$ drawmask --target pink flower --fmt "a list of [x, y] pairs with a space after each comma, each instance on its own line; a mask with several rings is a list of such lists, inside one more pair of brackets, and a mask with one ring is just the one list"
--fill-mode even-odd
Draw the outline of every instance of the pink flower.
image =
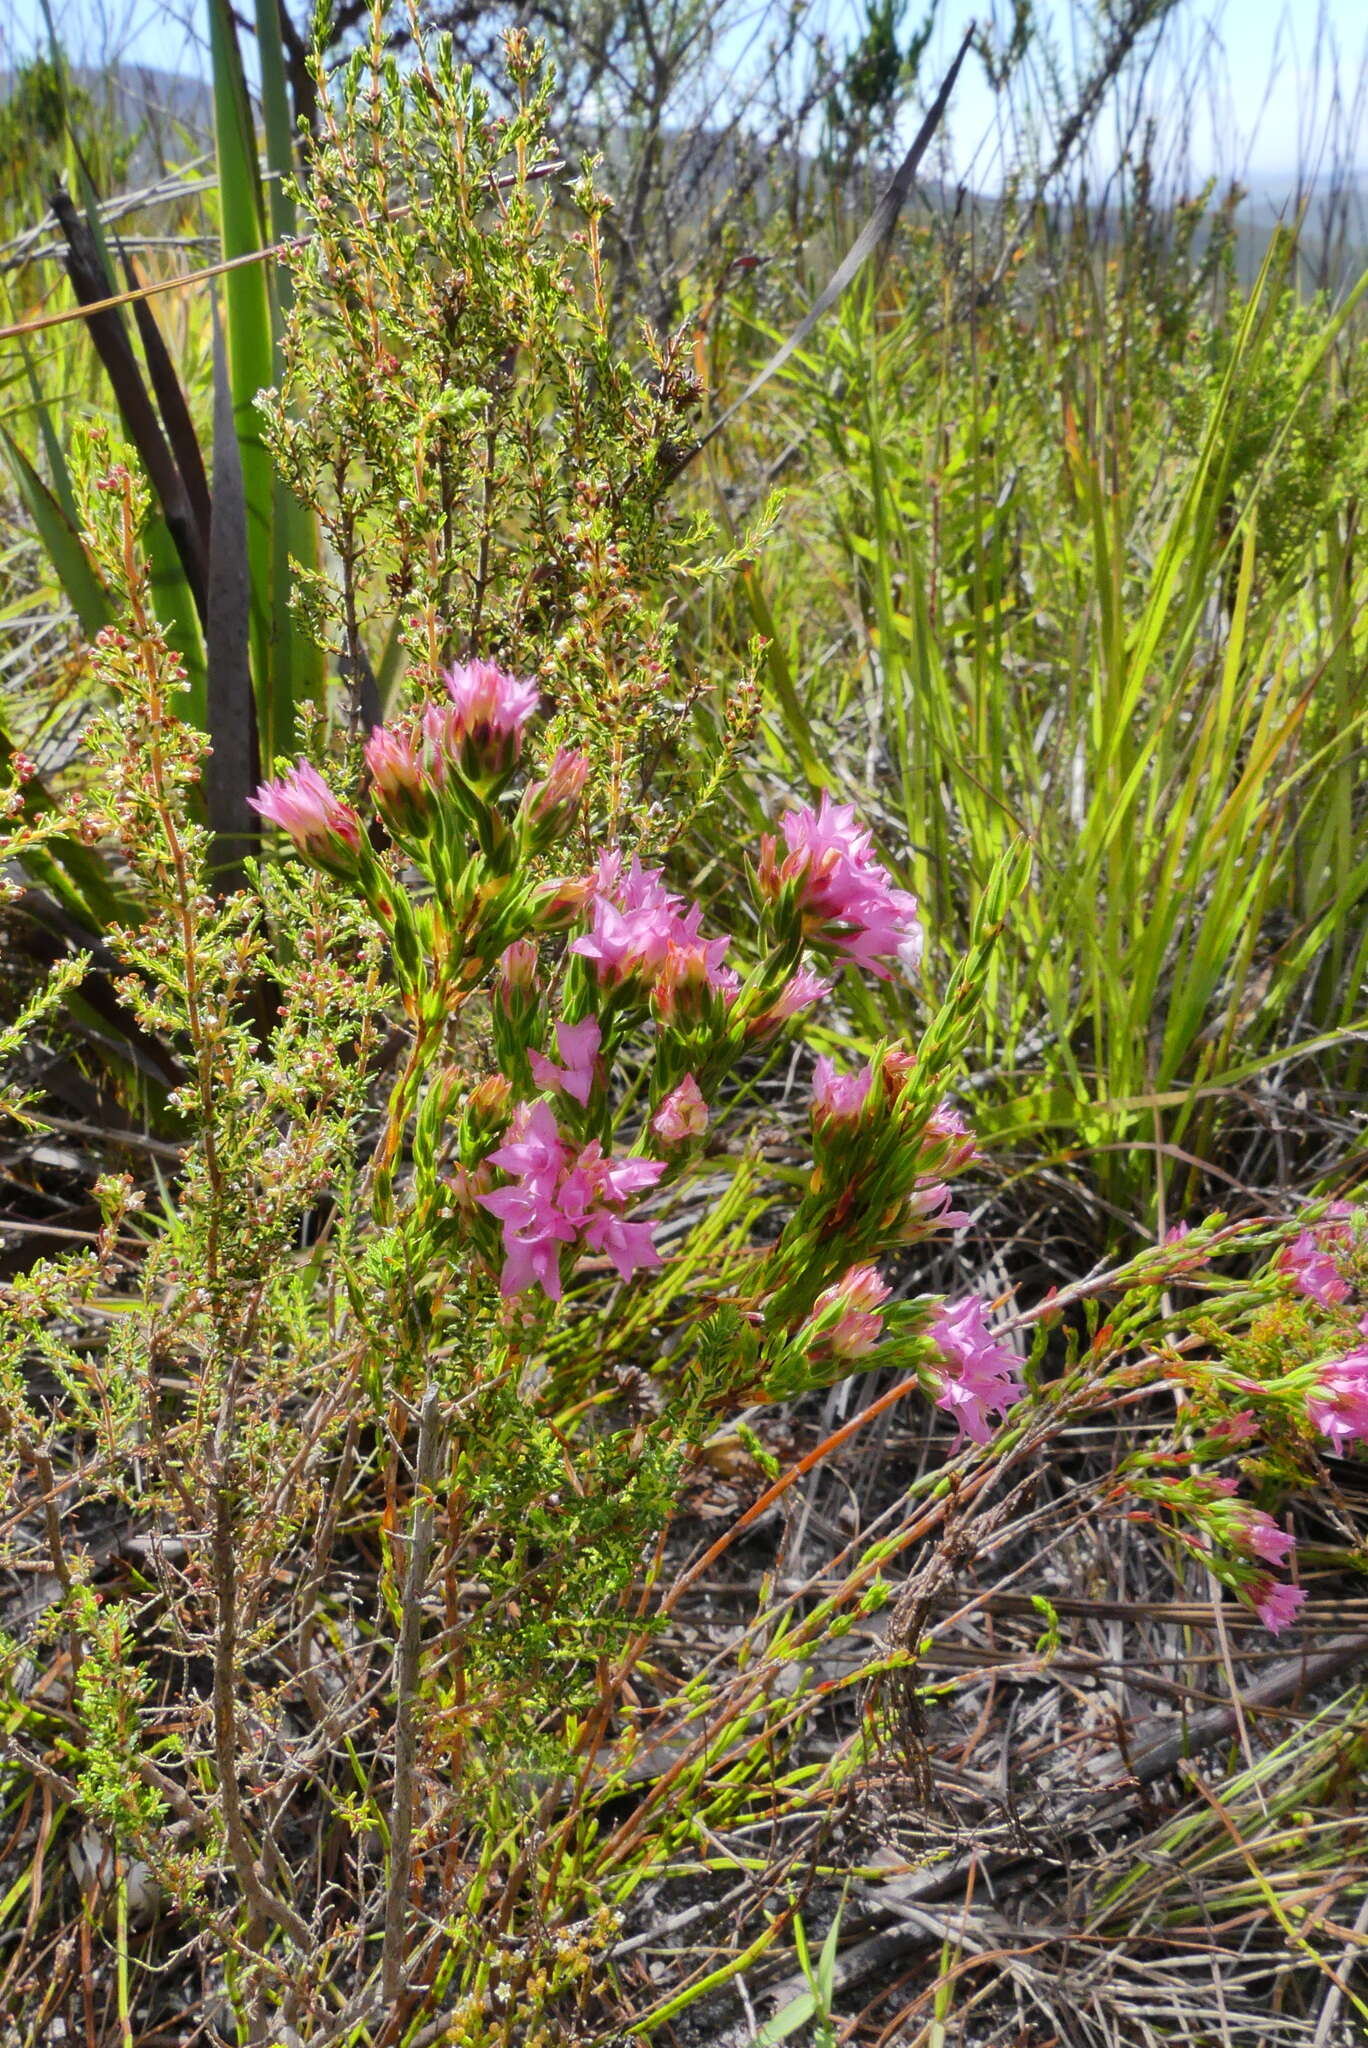
[[837, 1320], [822, 1334], [835, 1357], [852, 1360], [868, 1355], [875, 1347], [882, 1333], [882, 1318], [878, 1311], [890, 1295], [891, 1289], [871, 1264], [850, 1269], [838, 1283], [820, 1293], [814, 1305], [813, 1322], [817, 1320], [824, 1310], [838, 1309]]
[[422, 830], [427, 820], [431, 787], [423, 766], [420, 750], [408, 736], [381, 725], [371, 730], [365, 745], [364, 756], [378, 808], [391, 828], [401, 836]]
[[665, 889], [660, 869], [644, 869], [636, 857], [624, 875], [620, 852], [601, 855], [594, 879], [591, 933], [572, 942], [571, 951], [594, 962], [600, 985], [615, 985], [637, 974], [657, 976], [673, 952], [678, 956], [671, 970], [673, 986], [692, 977], [723, 993], [736, 987], [736, 977], [721, 966], [730, 942], [725, 937], [705, 942], [700, 935], [702, 912], [697, 903], [685, 909], [684, 900]]
[[981, 1302], [972, 1297], [943, 1308], [928, 1332], [942, 1354], [942, 1363], [930, 1369], [940, 1388], [935, 1403], [955, 1417], [961, 1434], [982, 1445], [992, 1441], [991, 1415], [1003, 1416], [1026, 1390], [1017, 1376], [1019, 1360], [995, 1339], [987, 1326]]
[[516, 1110], [507, 1141], [489, 1155], [488, 1162], [517, 1179], [516, 1185], [477, 1195], [477, 1202], [501, 1221], [505, 1256], [501, 1285], [504, 1295], [515, 1295], [538, 1283], [552, 1300], [561, 1298], [560, 1251], [577, 1236], [575, 1225], [556, 1208], [556, 1190], [570, 1158], [549, 1105], [541, 1102]]
[[1344, 1232], [1333, 1235], [1322, 1227], [1320, 1232], [1304, 1231], [1279, 1253], [1278, 1266], [1288, 1275], [1299, 1292], [1328, 1309], [1348, 1299], [1350, 1288], [1325, 1240], [1338, 1243], [1343, 1240]]
[[906, 1243], [924, 1235], [927, 1225], [940, 1229], [960, 1229], [968, 1226], [973, 1220], [969, 1213], [952, 1208], [953, 1192], [945, 1182], [922, 1179], [906, 1198], [900, 1235]]
[[362, 833], [361, 819], [353, 808], [336, 797], [317, 770], [302, 758], [295, 769], [279, 780], [261, 785], [249, 803], [260, 815], [287, 833], [300, 853], [317, 866], [350, 878], [356, 874]]
[[596, 1140], [575, 1156], [563, 1138], [549, 1104], [541, 1101], [516, 1110], [507, 1141], [488, 1156], [488, 1162], [513, 1178], [515, 1184], [476, 1196], [477, 1202], [501, 1221], [505, 1258], [500, 1287], [505, 1296], [516, 1295], [537, 1284], [553, 1301], [562, 1298], [561, 1251], [579, 1244], [609, 1257], [624, 1281], [638, 1269], [660, 1265], [649, 1224], [629, 1221], [619, 1212], [633, 1195], [651, 1187], [666, 1169], [664, 1163], [641, 1159], [609, 1160]]
[[535, 683], [510, 676], [490, 662], [478, 661], [453, 666], [445, 675], [450, 707], [433, 707], [424, 715], [424, 729], [437, 761], [454, 757], [470, 781], [488, 783], [505, 778], [519, 758], [525, 726], [538, 710], [539, 696]]
[[1309, 1420], [1329, 1439], [1335, 1455], [1341, 1455], [1347, 1446], [1356, 1440], [1368, 1442], [1368, 1350], [1359, 1349], [1320, 1366], [1316, 1390], [1307, 1400]]
[[1243, 1505], [1237, 1517], [1239, 1546], [1266, 1563], [1281, 1567], [1295, 1547], [1295, 1539], [1264, 1511]]
[[1306, 1598], [1305, 1589], [1277, 1581], [1266, 1575], [1250, 1587], [1249, 1592], [1256, 1612], [1271, 1633], [1277, 1634], [1290, 1625]]
[[556, 1028], [557, 1044], [564, 1066], [559, 1067], [543, 1054], [533, 1051], [529, 1055], [532, 1072], [539, 1086], [545, 1089], [562, 1089], [583, 1106], [587, 1105], [592, 1088], [595, 1062], [601, 1042], [601, 1029], [597, 1018], [591, 1015], [577, 1024], [559, 1023]]
[[975, 1135], [961, 1114], [949, 1102], [942, 1102], [927, 1121], [923, 1142], [924, 1151], [929, 1154], [928, 1167], [934, 1158], [934, 1170], [940, 1174], [958, 1172], [978, 1155]]
[[834, 805], [825, 792], [816, 811], [807, 806], [787, 814], [780, 822], [788, 854], [778, 861], [776, 841], [769, 834], [762, 838], [758, 877], [762, 891], [773, 898], [792, 884], [805, 933], [885, 980], [891, 976], [884, 962], [896, 957], [909, 974], [920, 961], [922, 939], [915, 898], [894, 886], [886, 870], [873, 854], [871, 835], [856, 825], [853, 805]]
[[674, 1144], [702, 1134], [708, 1126], [709, 1111], [692, 1073], [687, 1073], [676, 1087], [665, 1096], [651, 1121], [651, 1129], [667, 1144]]
[[813, 1119], [819, 1124], [833, 1123], [854, 1125], [869, 1093], [873, 1077], [869, 1065], [850, 1075], [839, 1074], [830, 1059], [820, 1055], [815, 1063], [813, 1086]]
[[834, 983], [820, 979], [809, 967], [803, 966], [796, 970], [771, 1004], [753, 1018], [747, 1028], [749, 1036], [762, 1039], [773, 1034], [786, 1022], [818, 1002], [831, 992]]

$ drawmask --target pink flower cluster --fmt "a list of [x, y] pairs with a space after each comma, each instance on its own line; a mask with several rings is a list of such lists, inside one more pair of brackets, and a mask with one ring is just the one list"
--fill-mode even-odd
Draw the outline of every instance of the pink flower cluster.
[[[1295, 1539], [1266, 1512], [1234, 1500], [1219, 1532], [1224, 1540], [1253, 1560], [1281, 1569], [1295, 1548]], [[1277, 1634], [1291, 1623], [1307, 1596], [1302, 1588], [1273, 1578], [1268, 1572], [1261, 1572], [1244, 1588], [1248, 1598], [1269, 1632]]]
[[1303, 1588], [1275, 1579], [1265, 1574], [1251, 1585], [1249, 1592], [1255, 1611], [1270, 1633], [1277, 1634], [1291, 1624], [1307, 1596]]
[[539, 694], [534, 683], [513, 677], [491, 663], [479, 660], [451, 667], [444, 676], [450, 704], [430, 707], [423, 717], [423, 731], [431, 752], [431, 766], [439, 780], [446, 760], [454, 758], [471, 781], [493, 781], [509, 774], [520, 756], [525, 727], [538, 710]]
[[590, 932], [572, 942], [569, 950], [593, 962], [600, 986], [615, 986], [634, 976], [660, 980], [668, 994], [664, 1006], [669, 1008], [685, 985], [705, 986], [730, 997], [740, 984], [737, 975], [722, 965], [730, 942], [724, 937], [705, 941], [701, 935], [702, 909], [697, 903], [685, 908], [685, 900], [664, 888], [661, 869], [645, 869], [635, 856], [625, 873], [621, 853], [615, 850], [601, 855], [594, 876]]
[[612, 1162], [595, 1140], [576, 1153], [563, 1137], [549, 1104], [541, 1101], [516, 1109], [505, 1143], [488, 1155], [488, 1161], [513, 1179], [514, 1185], [477, 1195], [478, 1202], [501, 1222], [505, 1257], [500, 1290], [510, 1297], [538, 1284], [553, 1301], [562, 1298], [561, 1257], [568, 1246], [608, 1256], [624, 1282], [639, 1270], [661, 1265], [649, 1223], [629, 1221], [622, 1213], [626, 1202], [655, 1183], [666, 1170], [664, 1163], [634, 1158]]
[[320, 773], [304, 759], [282, 779], [261, 785], [249, 803], [262, 817], [288, 834], [300, 853], [319, 866], [344, 875], [354, 875], [362, 834], [361, 819], [353, 808], [336, 797]]
[[1019, 1360], [992, 1336], [980, 1302], [972, 1296], [956, 1304], [948, 1304], [937, 1315], [928, 1332], [941, 1354], [941, 1362], [930, 1369], [939, 1389], [935, 1403], [955, 1417], [961, 1434], [980, 1444], [990, 1443], [993, 1433], [989, 1417], [1003, 1417], [1026, 1390], [1018, 1376]]
[[774, 837], [762, 838], [758, 877], [762, 891], [772, 898], [792, 884], [805, 933], [882, 979], [891, 978], [885, 962], [897, 958], [906, 972], [913, 972], [921, 959], [922, 939], [915, 898], [893, 885], [886, 870], [873, 854], [871, 835], [856, 824], [853, 805], [834, 805], [825, 792], [816, 811], [804, 806], [780, 820], [787, 853], [780, 861]]
[[[1176, 1532], [1181, 1540], [1219, 1579], [1256, 1612], [1270, 1632], [1277, 1633], [1290, 1624], [1306, 1597], [1302, 1588], [1274, 1578], [1265, 1566], [1284, 1567], [1295, 1549], [1295, 1539], [1268, 1513], [1238, 1498], [1238, 1479], [1191, 1468], [1139, 1489], [1160, 1502], [1179, 1518]], [[1248, 1440], [1243, 1425], [1231, 1433], [1213, 1429], [1210, 1434], [1236, 1441]]]
[[1321, 1366], [1314, 1390], [1308, 1398], [1307, 1409], [1311, 1421], [1330, 1441], [1333, 1452], [1340, 1456], [1353, 1441], [1368, 1442], [1368, 1349], [1359, 1348]]

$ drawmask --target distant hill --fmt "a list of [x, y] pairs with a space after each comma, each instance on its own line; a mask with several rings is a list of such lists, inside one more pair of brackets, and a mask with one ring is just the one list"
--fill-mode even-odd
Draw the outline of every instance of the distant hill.
[[[1303, 280], [1341, 290], [1368, 267], [1368, 168], [1335, 168], [1315, 174], [1252, 174], [1237, 216], [1237, 270], [1245, 283], [1256, 277], [1276, 225], [1295, 221], [1304, 207]], [[91, 100], [137, 140], [129, 173], [133, 185], [156, 177], [170, 165], [213, 150], [213, 99], [208, 81], [179, 70], [126, 62], [104, 71], [76, 66], [72, 74]], [[765, 191], [777, 189], [764, 174], [757, 180], [754, 152], [738, 128], [673, 140], [679, 149], [674, 168], [682, 183], [702, 197], [723, 193], [734, 179], [754, 185], [763, 207]], [[938, 216], [955, 211], [988, 223], [999, 207], [993, 196], [961, 193], [955, 186], [931, 179], [919, 183], [916, 205]], [[13, 71], [0, 71], [0, 101], [12, 90]], [[1110, 210], [1099, 215], [1099, 228], [1104, 235], [1116, 224]], [[609, 142], [606, 167], [610, 183], [618, 153]]]
[[[213, 149], [213, 98], [208, 82], [185, 73], [126, 61], [105, 71], [73, 65], [71, 79], [116, 128], [137, 138], [130, 163], [130, 182], [137, 185], [157, 176], [169, 166]], [[0, 102], [9, 97], [14, 87], [16, 72], [0, 69]]]

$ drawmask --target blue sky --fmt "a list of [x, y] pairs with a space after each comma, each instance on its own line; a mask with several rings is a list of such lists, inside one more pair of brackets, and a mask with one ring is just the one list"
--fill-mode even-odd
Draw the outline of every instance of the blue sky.
[[[1159, 57], [1146, 84], [1146, 102], [1160, 115], [1159, 150], [1186, 161], [1196, 175], [1238, 176], [1247, 181], [1276, 181], [1311, 165], [1322, 146], [1352, 159], [1360, 173], [1368, 173], [1368, 103], [1358, 98], [1368, 65], [1368, 0], [1182, 0], [1163, 30]], [[990, 183], [997, 119], [992, 92], [979, 68], [963, 75], [951, 121], [956, 170], [976, 169], [975, 183]], [[1011, 0], [946, 0], [938, 43], [941, 62], [948, 61], [969, 19], [1010, 21]], [[1036, 0], [1065, 54], [1071, 48], [1070, 27], [1079, 12], [1064, 0]], [[1116, 150], [1115, 131], [1100, 137], [1103, 153]]]
[[[1349, 159], [1368, 176], [1368, 107], [1356, 100], [1368, 63], [1368, 0], [1181, 0], [1146, 88], [1148, 103], [1161, 114], [1160, 151], [1173, 161], [1176, 176], [1237, 176], [1257, 187], [1314, 164], [1318, 145]], [[52, 0], [69, 46], [99, 64], [120, 53], [170, 69], [203, 70], [201, 0]], [[962, 76], [950, 120], [950, 170], [982, 188], [994, 185], [1003, 159], [998, 108], [979, 66], [971, 62]], [[0, 66], [32, 53], [42, 32], [39, 0], [0, 0]], [[947, 62], [969, 18], [1010, 20], [1012, 0], [942, 0], [942, 21], [935, 49], [938, 63]], [[1078, 10], [1071, 0], [1036, 0], [1067, 58]], [[1099, 170], [1116, 157], [1115, 130], [1100, 137]], [[826, 0], [830, 20], [852, 15], [858, 0]], [[909, 19], [920, 18], [926, 0], [909, 0]]]

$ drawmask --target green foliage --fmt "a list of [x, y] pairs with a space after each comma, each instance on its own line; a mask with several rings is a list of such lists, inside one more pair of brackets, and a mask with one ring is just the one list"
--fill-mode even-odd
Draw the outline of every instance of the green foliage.
[[[272, 447], [297, 496], [315, 512], [328, 542], [329, 566], [301, 583], [310, 631], [334, 649], [361, 705], [388, 693], [401, 652], [429, 691], [446, 661], [478, 654], [536, 675], [560, 714], [553, 736], [579, 744], [602, 766], [609, 823], [642, 831], [643, 784], [664, 804], [695, 692], [672, 679], [672, 636], [660, 598], [683, 565], [665, 494], [699, 394], [683, 343], [645, 334], [643, 367], [629, 365], [612, 339], [601, 227], [607, 206], [588, 164], [572, 185], [555, 159], [547, 128], [550, 87], [538, 49], [519, 33], [509, 41], [513, 112], [500, 116], [446, 43], [431, 49], [416, 17], [409, 21], [413, 63], [402, 65], [385, 51], [377, 14], [370, 44], [319, 86], [323, 131], [298, 203], [307, 240], [294, 257], [287, 374], [268, 410]], [[625, 762], [640, 763], [636, 787], [624, 782]]]
[[[1025, 1305], [994, 1304], [995, 1360], [1020, 1363], [1027, 1390], [984, 1441], [892, 1435], [870, 1461], [892, 1502], [801, 1563], [821, 1501], [802, 1484], [863, 1430], [954, 1380], [927, 1248], [972, 1145], [942, 1098], [968, 1066], [985, 1135], [1068, 1164], [1128, 1222], [1151, 1197], [1160, 1223], [1221, 1131], [1212, 1103], [1280, 1052], [1293, 999], [1326, 1044], [1356, 1023], [1362, 957], [1360, 614], [1352, 495], [1360, 461], [1327, 366], [1351, 316], [1294, 309], [1273, 283], [1223, 304], [1201, 360], [1180, 333], [1222, 266], [1077, 250], [1054, 290], [1044, 240], [960, 321], [953, 268], [902, 267], [815, 338], [748, 455], [798, 447], [788, 522], [757, 566], [768, 510], [720, 556], [677, 498], [701, 349], [647, 335], [634, 362], [614, 343], [601, 197], [590, 171], [555, 198], [538, 53], [514, 35], [506, 115], [415, 21], [411, 65], [381, 35], [319, 82], [321, 140], [307, 180], [265, 209], [230, 16], [213, 10], [225, 246], [248, 255], [299, 214], [288, 284], [239, 271], [212, 404], [242, 469], [253, 613], [210, 631], [139, 459], [98, 425], [42, 470], [14, 440], [16, 483], [81, 612], [101, 707], [66, 811], [7, 745], [6, 854], [79, 906], [93, 847], [120, 891], [98, 907], [126, 1015], [173, 1059], [182, 1150], [163, 1180], [98, 1179], [88, 1243], [17, 1271], [0, 1297], [0, 1465], [11, 1501], [0, 1560], [40, 1589], [37, 1622], [0, 1649], [5, 1799], [42, 1806], [40, 1858], [88, 1823], [113, 1850], [114, 1898], [81, 1900], [87, 1954], [111, 1946], [118, 2029], [187, 1953], [217, 1972], [240, 2039], [519, 2048], [651, 2038], [792, 1943], [804, 1986], [754, 2037], [834, 2040], [844, 1905], [858, 1800], [923, 1706], [953, 1710], [984, 1665], [924, 1684], [934, 1602], [970, 1559], [988, 1597], [1004, 1526], [1035, 1542], [1038, 1494], [1055, 1481], [1076, 1520], [1167, 1545], [1177, 1597], [1227, 1586], [1232, 1628], [1270, 1594], [1257, 1518], [1324, 1501], [1325, 1389], [1357, 1343], [1368, 1265], [1360, 1221], [1320, 1219], [1350, 1306], [1312, 1307], [1281, 1252], [1287, 1228], [1217, 1218]], [[866, 800], [928, 912], [926, 965], [870, 983], [850, 968], [851, 917], [814, 907], [816, 872], [758, 840], [801, 775]], [[537, 1286], [509, 1285], [510, 1237], [495, 1220], [535, 1098], [576, 1161], [636, 1167], [660, 1257], [625, 1273], [569, 1221]], [[644, 848], [707, 880], [738, 971], [725, 995], [674, 927], [661, 960], [600, 974], [582, 948], [595, 858]], [[222, 662], [251, 681], [267, 747], [300, 744], [332, 781], [284, 859], [240, 857], [230, 887], [205, 764], [224, 757]], [[1099, 1893], [1098, 1924], [1183, 1925], [1193, 1900], [1170, 1880], [1186, 1852], [1241, 1913], [1267, 1889], [1211, 1813], [1155, 1828], [1153, 1862]], [[1364, 1761], [1313, 1736], [1289, 1746], [1287, 1801], [1253, 1768], [1230, 1787], [1241, 1834], [1272, 1856]], [[442, 668], [486, 655], [535, 678], [549, 717], [522, 759], [493, 726], [451, 729]], [[871, 1066], [794, 1113], [800, 1037], [863, 1040]], [[1029, 1683], [1071, 1656], [1075, 1600], [1030, 1593], [1021, 1658]], [[0, 1051], [17, 1057], [87, 972], [84, 955], [28, 996]], [[806, 947], [842, 979], [824, 1025], [782, 1007]], [[61, 1954], [61, 1874], [25, 1897], [24, 1955]], [[851, 105], [885, 104], [901, 13], [884, 8]], [[677, 1885], [726, 1904], [699, 1936], [651, 1932]], [[768, 634], [765, 758], [734, 774], [753, 736], [752, 631]], [[601, 1031], [577, 1094], [542, 1068], [590, 1018]], [[130, 1928], [133, 1850], [166, 1902], [158, 1925]], [[1345, 1822], [1316, 1821], [1308, 1862], [1324, 1873], [1356, 1847]], [[932, 2026], [950, 2018], [964, 1928], [944, 1933]], [[687, 1075], [708, 1118], [672, 1136], [657, 1120]], [[586, 792], [546, 796], [570, 742], [590, 756]], [[263, 52], [271, 162], [283, 165], [281, 77]], [[1322, 1531], [1305, 1558], [1329, 1578], [1353, 1559]], [[20, 1070], [5, 1108], [39, 1124], [42, 1098]], [[390, 758], [355, 743], [385, 702]], [[14, 1995], [43, 2028], [48, 1990], [28, 1976]], [[776, 1402], [830, 1393], [779, 1422]]]
[[[762, 618], [785, 689], [776, 689], [760, 788], [807, 778], [885, 817], [884, 839], [923, 905], [933, 963], [956, 953], [990, 864], [1023, 832], [1038, 858], [997, 951], [975, 1064], [983, 1135], [1009, 1159], [1040, 1153], [1051, 1172], [1076, 1172], [1106, 1212], [1150, 1225], [1195, 1199], [1205, 1165], [1240, 1172], [1223, 1136], [1238, 1089], [1293, 1049], [1287, 1019], [1311, 1052], [1338, 1044], [1361, 1021], [1367, 872], [1359, 855], [1364, 705], [1350, 682], [1362, 661], [1365, 603], [1355, 495], [1364, 456], [1356, 305], [1293, 307], [1281, 282], [1288, 247], [1277, 244], [1254, 291], [1212, 296], [1213, 279], [1181, 245], [1146, 269], [1128, 243], [1103, 260], [1077, 238], [1050, 247], [1044, 230], [970, 322], [939, 316], [953, 285], [928, 234], [876, 293], [855, 293], [810, 343], [755, 440], [806, 449], [805, 468], [788, 467], [789, 516], [730, 632], [733, 646]], [[852, 1011], [865, 1045], [900, 1019], [894, 992]], [[759, 792], [745, 799], [754, 825], [766, 806]], [[1151, 290], [1161, 263], [1171, 291]]]

